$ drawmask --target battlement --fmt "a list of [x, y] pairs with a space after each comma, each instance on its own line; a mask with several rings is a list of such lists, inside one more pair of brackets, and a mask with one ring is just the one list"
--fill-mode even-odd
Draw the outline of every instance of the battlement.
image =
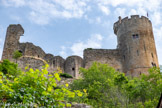
[[126, 17], [122, 19], [121, 18], [120, 16], [118, 21], [114, 23], [113, 30], [114, 28], [114, 32], [116, 35], [118, 30], [121, 26], [126, 28], [127, 28], [127, 27], [132, 25], [133, 24], [143, 24], [141, 23], [146, 24], [152, 25], [151, 22], [147, 17], [143, 16], [135, 15], [131, 15], [130, 19], [129, 17]]

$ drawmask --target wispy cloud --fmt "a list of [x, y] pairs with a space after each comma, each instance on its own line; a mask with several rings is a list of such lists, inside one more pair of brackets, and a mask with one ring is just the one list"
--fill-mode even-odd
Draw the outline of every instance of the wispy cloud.
[[47, 24], [53, 19], [58, 18], [68, 18], [66, 19], [73, 18], [79, 18], [83, 17], [84, 14], [86, 10], [90, 9], [89, 8], [86, 4], [86, 1], [78, 0], [2, 0], [2, 4], [5, 6], [15, 7], [19, 7], [23, 6], [28, 7], [31, 11], [28, 13], [29, 19], [30, 20], [35, 23], [38, 24], [42, 25]]
[[103, 5], [99, 5], [99, 8], [105, 15], [109, 15], [110, 13], [110, 12], [109, 8]]
[[0, 27], [0, 61], [1, 59], [3, 48], [4, 40], [4, 36], [3, 36], [5, 32], [5, 30], [3, 26], [1, 24]]
[[17, 7], [21, 7], [25, 5], [25, 0], [2, 0], [2, 2], [1, 0], [2, 4], [8, 7], [11, 6]]
[[67, 56], [67, 47], [63, 46], [61, 46], [61, 51], [59, 53], [62, 57], [66, 58]]
[[103, 36], [102, 36], [99, 34], [94, 34], [90, 36], [90, 38], [84, 41], [81, 41], [73, 43], [70, 47], [61, 46], [63, 47], [61, 47], [61, 51], [58, 53], [65, 58], [67, 57], [69, 52], [73, 55], [78, 55], [82, 57], [83, 57], [83, 50], [87, 48], [101, 48], [102, 46], [102, 44]]
[[73, 55], [76, 55], [83, 56], [83, 50], [86, 48], [101, 48], [102, 46], [102, 44], [103, 36], [102, 36], [99, 34], [95, 34], [91, 35], [91, 36], [88, 40], [80, 42], [75, 43], [71, 46], [70, 50], [71, 49]]

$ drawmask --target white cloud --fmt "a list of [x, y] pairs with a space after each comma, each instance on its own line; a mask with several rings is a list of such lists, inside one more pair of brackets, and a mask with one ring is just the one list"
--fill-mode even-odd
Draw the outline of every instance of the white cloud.
[[153, 19], [153, 24], [156, 26], [162, 24], [162, 20], [161, 16], [162, 18], [162, 13], [161, 13], [157, 11], [155, 12], [151, 15], [151, 19]]
[[154, 36], [156, 36], [156, 38], [157, 42], [158, 42], [162, 41], [162, 27], [157, 28], [155, 27], [154, 27]]
[[115, 16], [120, 16], [125, 17], [126, 15], [126, 9], [124, 8], [116, 8], [114, 14], [115, 12]]
[[3, 48], [4, 40], [4, 36], [3, 36], [5, 32], [5, 30], [3, 26], [1, 24], [0, 27], [0, 61], [1, 59]]
[[30, 16], [29, 19], [35, 23], [40, 25], [44, 25], [48, 24], [50, 19], [49, 18], [48, 16], [38, 14], [38, 13], [32, 11], [29, 15]]
[[15, 15], [11, 15], [10, 18], [18, 23], [22, 23], [23, 21], [21, 17]]
[[87, 6], [86, 8], [86, 3], [81, 1], [82, 0], [75, 1], [77, 0], [51, 0], [47, 1], [43, 0], [34, 0], [36, 1], [32, 1], [28, 2], [30, 8], [31, 8], [33, 12], [31, 13], [35, 13], [34, 15], [30, 13], [30, 17], [31, 17], [30, 19], [34, 22], [41, 25], [47, 24], [52, 20], [56, 18], [68, 18], [66, 19], [73, 18], [81, 18], [84, 14], [86, 10]]
[[6, 6], [9, 6], [20, 7], [25, 5], [25, 0], [2, 0], [2, 4]]
[[66, 58], [67, 56], [67, 52], [66, 54], [67, 47], [63, 46], [61, 46], [61, 51], [59, 53], [62, 57]]
[[85, 12], [90, 10], [90, 6], [87, 6], [86, 2], [87, 2], [86, 0], [82, 1], [84, 0], [2, 0], [2, 4], [5, 6], [15, 7], [19, 7], [24, 6], [29, 8], [31, 10], [27, 13], [28, 15], [29, 20], [30, 20], [35, 23], [38, 24], [42, 25], [49, 24], [50, 21], [56, 18], [68, 18], [66, 19], [73, 18], [82, 18]]
[[109, 8], [103, 5], [99, 5], [99, 9], [106, 15], [109, 15], [110, 14], [110, 10], [108, 9]]
[[159, 64], [162, 65], [162, 44], [160, 43], [156, 45], [157, 51], [158, 56]]
[[102, 47], [102, 43], [101, 43], [103, 39], [103, 37], [99, 34], [95, 34], [93, 35], [87, 40], [83, 42], [79, 42], [75, 43], [71, 46], [72, 54], [75, 55], [83, 56], [83, 50], [86, 48], [101, 48]]

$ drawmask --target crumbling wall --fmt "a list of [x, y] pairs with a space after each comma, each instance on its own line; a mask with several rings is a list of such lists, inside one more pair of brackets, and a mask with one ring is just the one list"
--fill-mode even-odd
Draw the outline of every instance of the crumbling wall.
[[108, 65], [113, 67], [118, 71], [122, 71], [122, 66], [119, 52], [118, 50], [114, 50], [102, 49], [85, 49], [84, 52], [84, 62], [85, 68], [89, 68], [92, 64], [94, 62], [99, 62], [104, 64], [108, 64]]
[[7, 30], [4, 46], [2, 56], [2, 60], [7, 59], [11, 60], [9, 61], [14, 61], [13, 57], [13, 53], [17, 50], [19, 46], [19, 42], [20, 36], [22, 36], [24, 34], [24, 30], [20, 24], [16, 25], [9, 25], [9, 28], [8, 26]]
[[28, 43], [20, 43], [19, 45], [19, 49], [17, 50], [20, 50], [23, 54], [25, 56], [31, 56], [40, 58], [44, 58], [45, 56], [45, 52], [38, 46], [36, 46], [32, 43], [26, 42]]
[[28, 66], [28, 69], [33, 68], [34, 70], [37, 69], [42, 69], [42, 65], [43, 67], [45, 65], [45, 61], [43, 59], [30, 56], [24, 56], [20, 58], [17, 60], [17, 62], [19, 67], [23, 70], [25, 70], [25, 67]]
[[53, 59], [53, 66], [51, 66], [55, 69], [53, 70], [57, 70], [59, 67], [64, 74], [64, 65], [65, 59], [64, 59], [60, 56], [55, 56]]

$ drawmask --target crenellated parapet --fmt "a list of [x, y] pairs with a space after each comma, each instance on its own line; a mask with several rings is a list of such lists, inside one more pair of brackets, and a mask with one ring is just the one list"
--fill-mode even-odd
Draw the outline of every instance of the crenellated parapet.
[[125, 27], [125, 29], [129, 29], [127, 28], [133, 27], [137, 25], [139, 28], [141, 25], [142, 29], [143, 27], [147, 27], [148, 28], [149, 27], [150, 29], [150, 25], [152, 28], [152, 23], [151, 22], [147, 17], [143, 16], [140, 17], [139, 15], [132, 15], [131, 18], [126, 17], [122, 19], [121, 18], [120, 16], [118, 21], [114, 23], [113, 30], [114, 28], [114, 32], [117, 36], [117, 34], [119, 30], [119, 29], [123, 28], [122, 31]]

